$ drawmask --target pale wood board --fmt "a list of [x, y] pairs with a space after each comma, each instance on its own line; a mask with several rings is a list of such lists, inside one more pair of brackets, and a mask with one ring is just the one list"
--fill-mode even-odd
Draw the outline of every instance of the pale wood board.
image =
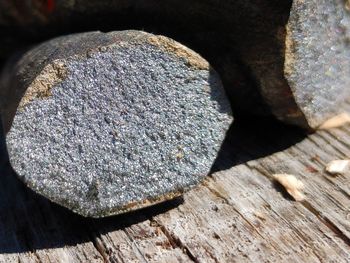
[[[2, 148], [0, 191], [0, 262], [267, 262], [350, 262], [350, 173], [334, 177], [324, 171], [326, 164], [333, 159], [350, 158], [350, 125], [326, 131], [321, 131], [307, 135], [297, 128], [289, 127], [267, 119], [247, 119], [235, 123], [230, 131], [211, 174], [202, 184], [189, 192], [179, 199], [131, 213], [98, 220], [80, 217], [56, 205], [27, 189], [17, 178], [9, 166], [5, 154], [3, 141]], [[272, 174], [281, 172], [293, 174], [305, 184], [306, 201], [296, 203], [285, 193], [282, 187], [273, 182]]]

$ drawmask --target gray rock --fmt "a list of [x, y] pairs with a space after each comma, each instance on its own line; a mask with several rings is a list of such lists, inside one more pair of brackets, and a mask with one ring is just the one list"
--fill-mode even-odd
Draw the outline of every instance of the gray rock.
[[67, 36], [51, 40], [25, 53], [13, 68], [12, 74], [8, 79], [8, 101], [20, 101], [16, 113], [13, 104], [2, 102], [4, 126], [9, 128], [6, 139], [11, 164], [19, 176], [29, 187], [55, 202], [84, 216], [99, 217], [117, 214], [136, 209], [178, 196], [200, 182], [210, 169], [232, 120], [230, 106], [218, 75], [202, 57], [185, 47], [167, 38], [136, 31], [104, 33], [96, 32]]

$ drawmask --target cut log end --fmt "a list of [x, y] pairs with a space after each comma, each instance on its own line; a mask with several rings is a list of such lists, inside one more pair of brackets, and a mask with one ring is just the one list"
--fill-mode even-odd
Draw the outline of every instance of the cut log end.
[[287, 26], [285, 60], [285, 66], [284, 70], [285, 76], [292, 91], [297, 105], [303, 113], [306, 120], [309, 126], [315, 129], [328, 119], [342, 111], [342, 104], [350, 95], [350, 48], [349, 44], [350, 34], [350, 14], [346, 7], [344, 1], [312, 0], [314, 1], [293, 1]]
[[[115, 40], [107, 46], [101, 45], [88, 53], [75, 55], [61, 59], [54, 59], [36, 76], [27, 89], [21, 101], [6, 139], [11, 163], [15, 170], [28, 186], [55, 202], [86, 216], [100, 217], [132, 210], [174, 197], [197, 184], [210, 170], [232, 119], [229, 103], [217, 73], [209, 68], [196, 67], [166, 45], [175, 43], [163, 37], [157, 46], [148, 40], [158, 38], [150, 34], [133, 32], [129, 41], [124, 34], [123, 41], [116, 41], [118, 33], [108, 34]], [[203, 64], [204, 60], [191, 50], [185, 49], [191, 59], [195, 58]], [[71, 37], [67, 36], [61, 42], [69, 41]], [[44, 43], [35, 53], [46, 47]]]

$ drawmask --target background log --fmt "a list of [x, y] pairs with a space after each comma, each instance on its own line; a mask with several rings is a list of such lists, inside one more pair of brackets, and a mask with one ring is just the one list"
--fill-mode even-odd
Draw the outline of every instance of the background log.
[[209, 0], [180, 1], [176, 0], [157, 1], [153, 0], [147, 1], [114, 0], [104, 1], [84, 1], [80, 0], [44, 1], [31, 0], [23, 1], [15, 1], [5, 0], [0, 3], [0, 23], [6, 28], [14, 28], [9, 32], [22, 32], [22, 41], [33, 39], [42, 39], [60, 33], [98, 29], [102, 30], [139, 28], [169, 36], [183, 43], [202, 54], [218, 71], [230, 96], [234, 108], [237, 113], [274, 114], [278, 119], [304, 127], [315, 128], [338, 111], [340, 105], [349, 94], [348, 87], [350, 83], [349, 14], [347, 2], [342, 0], [332, 1], [323, 0], [301, 1], [261, 1], [229, 0], [225, 1]]

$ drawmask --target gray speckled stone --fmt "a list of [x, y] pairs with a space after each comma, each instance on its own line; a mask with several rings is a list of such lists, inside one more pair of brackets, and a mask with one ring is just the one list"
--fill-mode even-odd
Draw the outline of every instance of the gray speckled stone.
[[[97, 32], [58, 38], [44, 44], [24, 55], [18, 65], [28, 65], [28, 60], [39, 59], [41, 51], [53, 46], [72, 45], [72, 54], [62, 54], [59, 47], [42, 65], [42, 70], [27, 86], [6, 139], [11, 164], [21, 179], [31, 188], [55, 202], [85, 216], [98, 217], [116, 214], [142, 207], [177, 196], [197, 184], [209, 172], [232, 119], [230, 107], [219, 77], [200, 56], [188, 49], [166, 38], [135, 31], [127, 31], [105, 34]], [[93, 39], [95, 48], [83, 53], [77, 51], [85, 49], [74, 45], [75, 41], [85, 38]], [[17, 75], [24, 76], [25, 72], [21, 71]], [[99, 38], [107, 40], [98, 42]]]

